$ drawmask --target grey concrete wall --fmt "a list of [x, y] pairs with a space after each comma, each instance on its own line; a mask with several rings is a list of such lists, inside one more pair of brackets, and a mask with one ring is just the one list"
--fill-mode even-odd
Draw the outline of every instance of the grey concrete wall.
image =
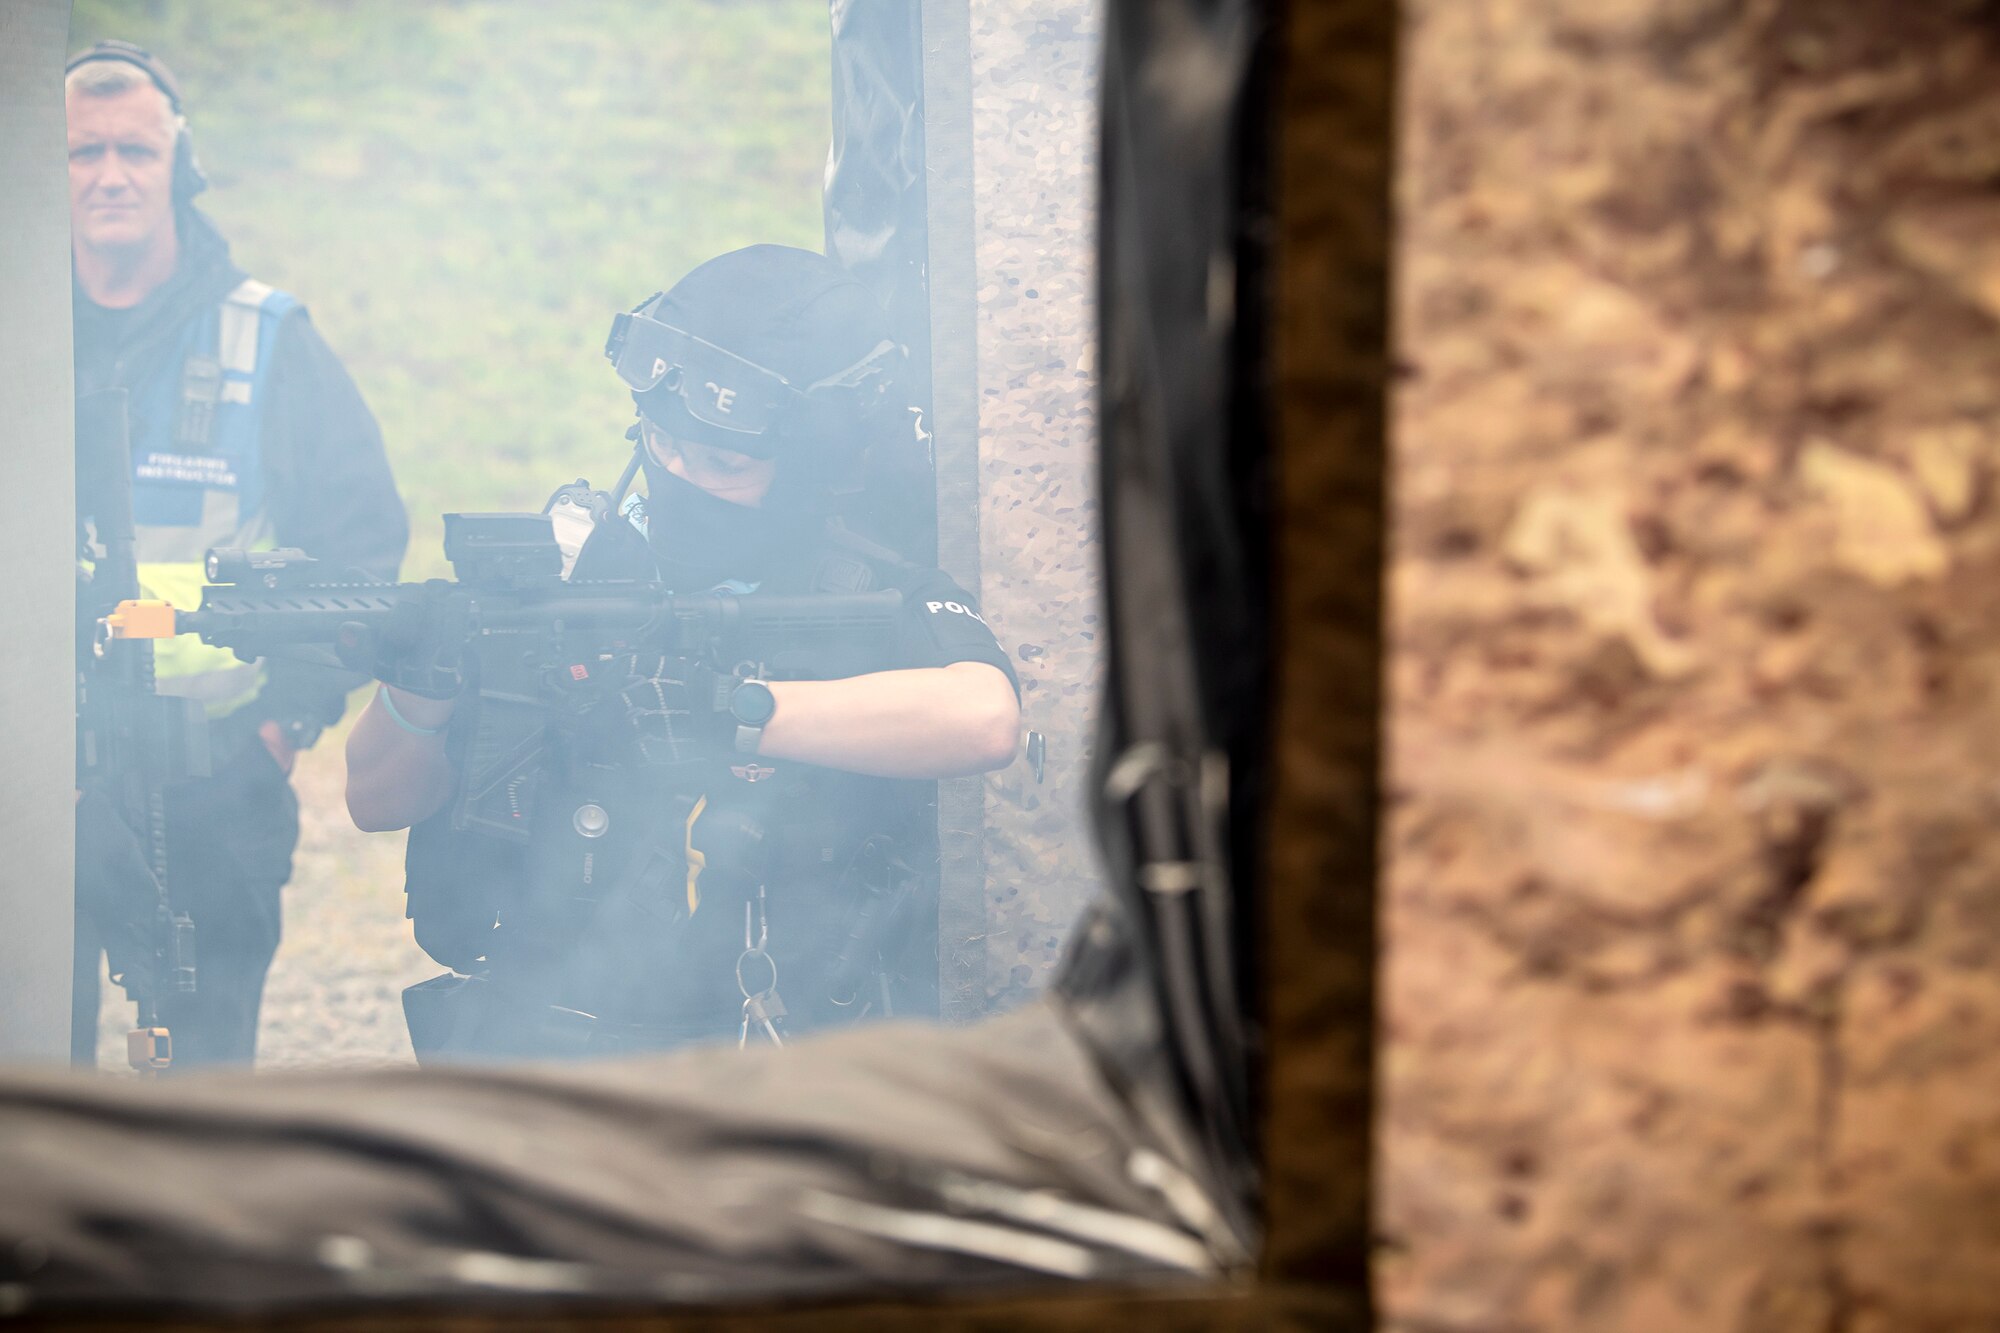
[[10, 0], [0, 7], [0, 238], [0, 488], [13, 500], [0, 530], [0, 566], [9, 572], [7, 630], [0, 640], [0, 921], [0, 1060], [55, 1060], [67, 1058], [72, 904], [74, 733], [70, 627], [73, 622], [72, 385], [65, 146], [61, 75], [69, 24], [69, 0]]
[[971, 11], [975, 220], [978, 327], [982, 606], [1022, 679], [1026, 725], [1048, 736], [1046, 779], [1038, 786], [1024, 761], [986, 779], [987, 994], [998, 1005], [1015, 1003], [1050, 977], [1074, 917], [1096, 887], [1098, 870], [1083, 811], [1101, 670], [1094, 343], [1094, 212], [1100, 7], [1094, 3], [1035, 4], [1022, 0], [974, 0]]

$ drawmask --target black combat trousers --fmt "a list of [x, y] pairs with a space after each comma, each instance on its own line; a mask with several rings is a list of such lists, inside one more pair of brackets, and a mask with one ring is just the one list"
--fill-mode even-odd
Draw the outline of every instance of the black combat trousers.
[[[288, 780], [254, 732], [219, 722], [213, 776], [181, 784], [166, 793], [169, 896], [195, 923], [197, 986], [193, 995], [168, 995], [162, 1005], [162, 1021], [171, 1033], [175, 1069], [254, 1062], [263, 988], [281, 934], [281, 890], [289, 878], [299, 833], [298, 802]], [[86, 918], [79, 914], [72, 1005], [72, 1059], [82, 1065], [94, 1064], [99, 994], [98, 961], [101, 946]]]

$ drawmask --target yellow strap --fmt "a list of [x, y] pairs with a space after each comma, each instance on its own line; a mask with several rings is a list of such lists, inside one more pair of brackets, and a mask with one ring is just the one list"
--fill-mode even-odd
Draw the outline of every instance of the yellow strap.
[[707, 799], [704, 795], [699, 798], [688, 816], [686, 828], [685, 852], [688, 869], [686, 884], [687, 898], [690, 916], [697, 911], [700, 899], [697, 880], [705, 866], [705, 855], [693, 846], [692, 836], [695, 823], [705, 809]]

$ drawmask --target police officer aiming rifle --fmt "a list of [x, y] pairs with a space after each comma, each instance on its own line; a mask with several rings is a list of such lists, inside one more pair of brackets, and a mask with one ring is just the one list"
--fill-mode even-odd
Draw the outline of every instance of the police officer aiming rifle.
[[639, 409], [627, 479], [644, 472], [644, 503], [560, 492], [552, 507], [595, 511], [570, 578], [653, 579], [678, 594], [745, 599], [900, 592], [900, 613], [868, 642], [826, 644], [818, 662], [719, 661], [655, 651], [575, 667], [583, 704], [557, 713], [538, 738], [538, 767], [499, 796], [533, 798], [525, 843], [486, 833], [461, 818], [472, 735], [464, 699], [493, 689], [451, 634], [377, 643], [373, 671], [384, 682], [348, 740], [348, 809], [363, 830], [410, 828], [406, 890], [419, 944], [453, 971], [405, 993], [419, 1055], [584, 1054], [719, 1037], [781, 1041], [783, 1034], [867, 1016], [924, 1009], [935, 981], [934, 904], [919, 900], [937, 856], [932, 779], [997, 769], [1015, 756], [1020, 718], [1017, 679], [971, 596], [939, 570], [912, 565], [844, 528], [834, 511], [870, 443], [886, 443], [903, 410], [892, 391], [901, 354], [872, 295], [831, 259], [769, 244], [718, 256], [615, 322], [607, 352]]

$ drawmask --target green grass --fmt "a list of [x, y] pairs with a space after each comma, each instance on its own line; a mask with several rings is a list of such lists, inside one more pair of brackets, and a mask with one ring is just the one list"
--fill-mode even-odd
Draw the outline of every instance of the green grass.
[[214, 186], [201, 200], [251, 274], [300, 295], [377, 413], [414, 527], [408, 576], [441, 575], [441, 512], [537, 507], [553, 487], [580, 474], [606, 486], [622, 465], [631, 404], [600, 353], [610, 319], [713, 253], [763, 240], [820, 248], [819, 192], [828, 136], [828, 24], [825, 0], [725, 3], [700, 0], [315, 0], [76, 0], [72, 46], [114, 36], [138, 42], [166, 60], [181, 81], [201, 160]]

